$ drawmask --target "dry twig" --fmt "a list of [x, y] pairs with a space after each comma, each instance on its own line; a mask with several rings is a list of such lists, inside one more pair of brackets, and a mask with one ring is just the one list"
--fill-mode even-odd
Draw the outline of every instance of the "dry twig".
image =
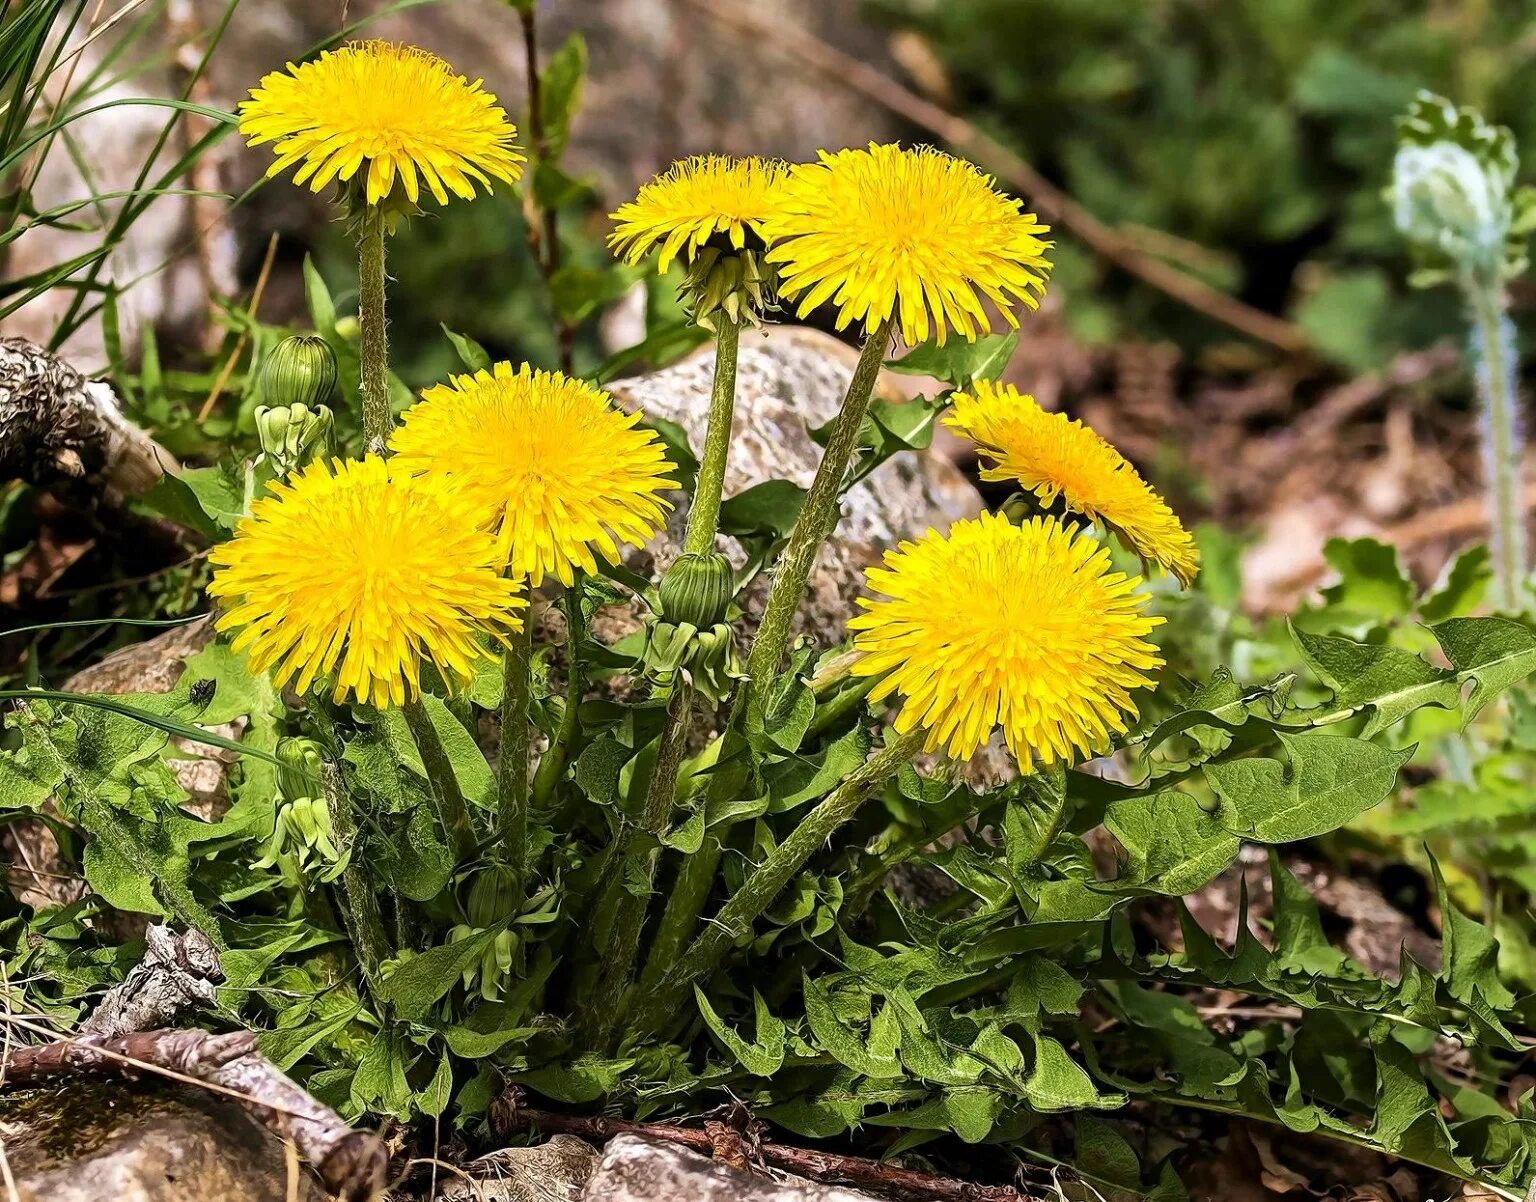
[[[981, 1185], [867, 1158], [762, 1142], [754, 1124], [740, 1135], [739, 1148], [746, 1151], [749, 1160], [824, 1183], [852, 1185], [934, 1202], [1030, 1202], [1029, 1196], [1010, 1186]], [[631, 1134], [668, 1142], [711, 1156], [725, 1144], [719, 1122], [704, 1129], [664, 1124], [638, 1123], [592, 1115], [575, 1115], [525, 1108], [515, 1092], [502, 1095], [491, 1107], [492, 1128], [503, 1138], [530, 1130], [572, 1134], [600, 1145], [619, 1135]]]

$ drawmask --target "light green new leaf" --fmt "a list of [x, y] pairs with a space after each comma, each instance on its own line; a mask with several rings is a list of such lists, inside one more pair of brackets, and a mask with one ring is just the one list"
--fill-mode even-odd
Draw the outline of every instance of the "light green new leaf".
[[1125, 1104], [1124, 1094], [1104, 1094], [1097, 1089], [1087, 1071], [1073, 1060], [1060, 1042], [1050, 1036], [1040, 1036], [1035, 1039], [1035, 1063], [1024, 1083], [1025, 1098], [1034, 1109], [1045, 1112], [1085, 1109], [1113, 1109]]
[[1317, 836], [1339, 828], [1382, 801], [1392, 790], [1399, 768], [1411, 757], [1414, 747], [1396, 751], [1361, 739], [1337, 737], [1315, 733], [1281, 734], [1279, 738], [1290, 759], [1288, 766], [1273, 758], [1243, 758], [1206, 765], [1204, 775], [1222, 799], [1221, 822], [1231, 833], [1259, 843], [1284, 843]]
[[760, 994], [754, 992], [754, 1006], [756, 1030], [756, 1042], [748, 1042], [724, 1023], [700, 988], [695, 984], [694, 991], [700, 1014], [710, 1030], [740, 1064], [749, 1072], [762, 1077], [770, 1076], [783, 1066], [786, 1030], [783, 1023], [772, 1015]]

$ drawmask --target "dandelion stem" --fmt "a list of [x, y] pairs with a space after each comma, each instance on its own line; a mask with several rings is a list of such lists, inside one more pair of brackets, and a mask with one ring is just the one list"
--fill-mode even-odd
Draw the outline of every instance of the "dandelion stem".
[[[613, 882], [617, 887], [617, 902], [597, 981], [596, 997], [618, 998], [626, 988], [633, 972], [660, 852], [660, 838], [665, 834], [671, 817], [680, 767], [687, 738], [694, 689], [688, 684], [679, 680], [670, 701], [639, 824], [630, 832], [622, 855], [616, 858]], [[610, 1005], [590, 1008], [594, 1024], [593, 1046], [602, 1047], [611, 1038], [620, 1017], [620, 1007]], [[629, 873], [627, 865], [643, 858], [645, 892], [637, 895], [625, 880]]]
[[714, 551], [733, 421], [736, 374], [740, 327], [722, 314], [716, 321], [716, 358], [706, 436], [683, 546], [683, 553], [704, 554]]
[[834, 430], [786, 547], [778, 561], [760, 625], [746, 662], [745, 675], [732, 714], [733, 722], [749, 717], [761, 704], [761, 686], [778, 670], [788, 643], [792, 622], [803, 598], [817, 554], [837, 525], [839, 498], [890, 340], [890, 322], [884, 323], [868, 337], [847, 390]]
[[323, 787], [332, 826], [339, 848], [348, 855], [347, 865], [342, 872], [337, 891], [338, 909], [364, 977], [372, 991], [379, 983], [379, 966], [389, 954], [389, 943], [373, 882], [369, 880], [357, 844], [357, 829], [351, 809], [352, 803], [339, 768], [327, 760], [322, 773]]
[[1472, 279], [1466, 287], [1472, 317], [1472, 351], [1476, 367], [1476, 382], [1482, 405], [1482, 448], [1492, 537], [1491, 546], [1499, 608], [1516, 613], [1524, 608], [1524, 581], [1526, 569], [1526, 547], [1522, 481], [1523, 446], [1516, 379], [1517, 361], [1512, 328], [1496, 274], [1492, 280]]
[[456, 861], [461, 864], [473, 859], [476, 853], [476, 842], [467, 805], [440, 737], [420, 698], [407, 701], [400, 709], [422, 760], [435, 808], [450, 842]]
[[919, 730], [895, 737], [812, 810], [786, 838], [755, 868], [671, 970], [641, 995], [633, 1009], [633, 1028], [643, 1034], [655, 1034], [679, 1009], [686, 989], [710, 976], [736, 941], [750, 932], [753, 922], [774, 901], [786, 885], [843, 824], [851, 819], [871, 793], [918, 754], [924, 737]]
[[504, 655], [497, 793], [498, 834], [515, 879], [515, 900], [519, 907], [526, 892], [529, 792], [529, 723], [531, 696], [532, 608], [524, 616], [521, 629], [511, 635]]
[[584, 669], [580, 656], [584, 625], [582, 618], [580, 580], [579, 575], [575, 584], [565, 589], [561, 602], [566, 621], [566, 663], [567, 685], [564, 711], [559, 728], [549, 747], [541, 758], [535, 775], [532, 794], [532, 807], [541, 810], [548, 804], [566, 767], [570, 746], [577, 733], [579, 708], [584, 690]]
[[363, 204], [358, 220], [359, 279], [359, 310], [362, 408], [366, 452], [383, 454], [393, 424], [388, 397], [388, 363], [385, 292], [386, 284], [384, 215], [379, 205]]

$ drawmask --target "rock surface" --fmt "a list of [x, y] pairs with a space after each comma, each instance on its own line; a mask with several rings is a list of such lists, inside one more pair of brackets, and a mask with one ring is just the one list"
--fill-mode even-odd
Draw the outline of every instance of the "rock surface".
[[[857, 352], [836, 338], [805, 327], [770, 327], [767, 333], [743, 333], [738, 360], [735, 421], [725, 484], [727, 498], [768, 479], [783, 478], [805, 487], [810, 485], [823, 452], [808, 431], [835, 418], [857, 360]], [[841, 641], [867, 566], [878, 561], [883, 551], [932, 527], [946, 530], [953, 521], [980, 512], [981, 496], [950, 461], [934, 454], [904, 454], [894, 457], [846, 494], [836, 536], [823, 550], [812, 576], [808, 600], [797, 619], [797, 629], [825, 645]], [[610, 384], [610, 391], [622, 405], [676, 422], [686, 431], [696, 454], [703, 446], [714, 366], [713, 348], [706, 348], [663, 370]], [[647, 550], [662, 568], [678, 554], [687, 514], [686, 497], [676, 492], [666, 531]], [[747, 626], [754, 625], [769, 585], [766, 575], [756, 581], [746, 596]], [[905, 389], [883, 378], [881, 387], [888, 399], [905, 399]], [[732, 540], [720, 539], [721, 549], [743, 562]]]
[[579, 1202], [599, 1159], [599, 1154], [591, 1145], [572, 1135], [557, 1134], [542, 1145], [501, 1149], [464, 1166], [469, 1179], [459, 1178], [447, 1185], [439, 1195], [439, 1202]]
[[676, 1145], [649, 1140], [633, 1135], [622, 1135], [610, 1141], [582, 1196], [582, 1202], [874, 1202], [870, 1195], [837, 1187], [748, 1176]]
[[136, 1082], [78, 1081], [57, 1090], [28, 1092], [0, 1098], [0, 1130], [19, 1202], [305, 1202], [322, 1202], [325, 1196], [298, 1158], [247, 1116], [234, 1102], [209, 1092], [167, 1087], [144, 1080]]

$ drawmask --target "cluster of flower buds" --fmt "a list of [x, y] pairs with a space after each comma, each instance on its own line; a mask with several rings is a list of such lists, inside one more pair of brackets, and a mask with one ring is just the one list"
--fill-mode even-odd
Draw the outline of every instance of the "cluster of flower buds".
[[282, 763], [278, 770], [278, 798], [276, 824], [256, 867], [279, 867], [287, 880], [297, 888], [310, 878], [315, 883], [326, 883], [336, 879], [346, 867], [350, 850], [338, 848], [329, 808], [319, 782], [323, 764], [319, 746], [307, 737], [281, 740], [275, 753]]
[[753, 326], [759, 324], [764, 313], [777, 307], [777, 271], [765, 258], [761, 247], [734, 248], [723, 236], [718, 235], [700, 248], [688, 266], [681, 291], [695, 324], [715, 332], [717, 315], [722, 314], [731, 324]]
[[333, 411], [324, 403], [330, 398], [338, 379], [335, 355], [323, 339], [312, 336], [292, 336], [279, 343], [266, 358], [262, 374], [263, 405], [255, 409], [255, 419], [263, 460], [277, 476], [283, 476], [316, 459], [331, 454], [334, 425]]
[[701, 554], [683, 553], [662, 578], [658, 592], [658, 611], [649, 628], [644, 656], [646, 674], [660, 697], [668, 696], [681, 674], [686, 674], [695, 689], [713, 703], [725, 698], [740, 675], [740, 665], [733, 632], [726, 620], [734, 592], [734, 574], [728, 559], [714, 551]]

